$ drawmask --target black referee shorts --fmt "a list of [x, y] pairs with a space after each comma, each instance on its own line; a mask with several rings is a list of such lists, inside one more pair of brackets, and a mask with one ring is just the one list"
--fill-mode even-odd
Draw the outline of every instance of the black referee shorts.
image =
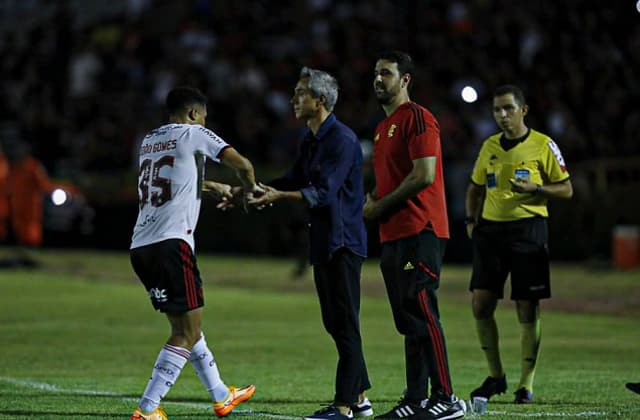
[[499, 298], [503, 298], [505, 281], [510, 273], [511, 277], [511, 300], [534, 300], [545, 299], [551, 297], [548, 249], [548, 234], [547, 219], [539, 217], [534, 217], [517, 221], [503, 222], [489, 222], [483, 221], [473, 230], [473, 271], [469, 290], [480, 289], [489, 290], [496, 294]]
[[134, 270], [145, 287], [154, 308], [162, 312], [173, 314], [180, 314], [204, 306], [202, 283], [194, 254], [189, 246], [185, 241], [177, 239], [171, 239], [141, 247], [130, 249], [130, 260]]

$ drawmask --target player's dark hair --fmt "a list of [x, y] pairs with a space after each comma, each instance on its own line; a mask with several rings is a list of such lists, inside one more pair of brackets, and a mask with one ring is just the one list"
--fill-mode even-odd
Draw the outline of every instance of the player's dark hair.
[[198, 89], [186, 86], [182, 86], [173, 89], [169, 92], [166, 98], [166, 108], [170, 115], [175, 115], [187, 112], [190, 107], [194, 105], [207, 106], [207, 97]]
[[518, 86], [512, 85], [506, 84], [508, 85], [502, 85], [498, 87], [494, 90], [493, 97], [504, 96], [502, 95], [512, 94], [517, 104], [521, 106], [525, 105], [526, 103], [525, 97], [523, 92]]
[[397, 67], [400, 75], [409, 74], [413, 77], [414, 69], [414, 64], [412, 59], [410, 55], [404, 52], [397, 50], [393, 50], [389, 51], [386, 51], [378, 56], [378, 60], [384, 60], [397, 63]]

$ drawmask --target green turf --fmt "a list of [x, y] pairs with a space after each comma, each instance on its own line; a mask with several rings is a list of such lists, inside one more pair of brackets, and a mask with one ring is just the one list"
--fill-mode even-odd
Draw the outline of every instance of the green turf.
[[[0, 419], [91, 419], [128, 418], [147, 381], [156, 356], [169, 331], [165, 318], [154, 312], [131, 271], [126, 252], [46, 251], [41, 256], [45, 264], [41, 270], [0, 270]], [[201, 255], [199, 261], [205, 284], [206, 301], [204, 331], [219, 364], [223, 379], [229, 384], [255, 383], [258, 389], [255, 397], [232, 414], [231, 418], [295, 418], [310, 413], [332, 397], [336, 354], [333, 344], [323, 329], [310, 274], [296, 282], [289, 278], [294, 262], [261, 258], [219, 258]], [[589, 270], [583, 267], [555, 266], [554, 273], [555, 298], [543, 306], [543, 341], [535, 388], [536, 404], [525, 406], [512, 405], [512, 393], [493, 398], [484, 417], [495, 419], [531, 418], [640, 418], [640, 397], [624, 389], [625, 381], [640, 381], [640, 331], [638, 327], [640, 279], [638, 272], [621, 273]], [[393, 406], [405, 386], [401, 337], [395, 331], [375, 260], [365, 263], [362, 323], [365, 351], [373, 387], [368, 393], [378, 413]], [[478, 347], [465, 288], [470, 268], [447, 266], [442, 273], [441, 304], [454, 386], [459, 395], [464, 397], [487, 376], [483, 355]], [[172, 419], [212, 419], [208, 397], [188, 364], [163, 405]], [[503, 358], [511, 385], [515, 387], [519, 373], [518, 327], [512, 305], [505, 301], [498, 311]]]

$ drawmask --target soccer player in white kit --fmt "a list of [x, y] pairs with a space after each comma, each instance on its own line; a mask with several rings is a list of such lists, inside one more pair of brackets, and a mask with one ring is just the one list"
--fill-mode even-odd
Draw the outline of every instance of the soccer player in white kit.
[[234, 169], [243, 186], [242, 190], [247, 197], [261, 190], [256, 184], [252, 163], [204, 125], [207, 114], [206, 97], [197, 89], [179, 86], [168, 93], [166, 104], [169, 115], [169, 123], [151, 131], [145, 136], [140, 147], [138, 184], [139, 212], [134, 228], [130, 252], [132, 266], [145, 287], [154, 308], [166, 314], [171, 326], [171, 335], [157, 357], [150, 379], [131, 420], [166, 420], [167, 416], [159, 403], [174, 384], [187, 361], [191, 363], [212, 398], [215, 416], [222, 417], [228, 415], [235, 406], [249, 399], [255, 391], [254, 384], [239, 388], [228, 386], [222, 381], [213, 355], [207, 345], [201, 329], [202, 312], [204, 304], [202, 284], [194, 253], [194, 234], [200, 210], [202, 189], [211, 190], [223, 201], [233, 199], [231, 186], [204, 180], [204, 161], [208, 158]]

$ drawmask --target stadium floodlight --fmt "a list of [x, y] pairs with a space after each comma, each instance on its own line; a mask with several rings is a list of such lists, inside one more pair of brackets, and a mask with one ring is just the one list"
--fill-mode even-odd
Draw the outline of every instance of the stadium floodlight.
[[51, 195], [51, 199], [54, 205], [59, 206], [63, 205], [67, 200], [67, 193], [62, 189], [58, 188], [53, 191]]
[[464, 101], [468, 103], [472, 103], [476, 101], [478, 99], [478, 95], [476, 89], [475, 89], [471, 86], [468, 86], [468, 85], [463, 88], [461, 92], [461, 96]]

